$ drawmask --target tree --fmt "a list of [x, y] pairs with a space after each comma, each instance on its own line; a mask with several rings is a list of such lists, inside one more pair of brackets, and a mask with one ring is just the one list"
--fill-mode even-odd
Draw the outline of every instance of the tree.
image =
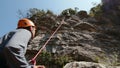
[[75, 10], [71, 8], [67, 9], [66, 9], [62, 11], [61, 15], [68, 16], [75, 15], [76, 14], [76, 10]]
[[98, 17], [102, 15], [103, 11], [102, 9], [102, 5], [100, 4], [98, 4], [98, 5], [92, 8], [91, 8], [90, 12], [90, 16], [94, 17]]

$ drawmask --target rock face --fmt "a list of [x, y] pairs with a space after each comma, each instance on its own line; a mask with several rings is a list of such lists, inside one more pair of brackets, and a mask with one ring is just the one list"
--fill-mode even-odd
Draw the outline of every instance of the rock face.
[[114, 9], [119, 9], [120, 1], [118, 0], [113, 0], [115, 1], [111, 0], [102, 0], [103, 6], [104, 6], [104, 10], [106, 10], [106, 11], [110, 12], [108, 10], [112, 10], [110, 9], [114, 10], [112, 9], [116, 10]]
[[[76, 20], [72, 18], [72, 15], [69, 19], [65, 19], [66, 24], [63, 24], [62, 26], [52, 38], [48, 44], [47, 45], [45, 49], [46, 51], [59, 55], [67, 55], [72, 56], [74, 60], [79, 61], [88, 61], [93, 62], [104, 63], [108, 65], [111, 65], [115, 63], [119, 62], [119, 57], [120, 45], [119, 39], [115, 38], [115, 36], [114, 35], [110, 35], [106, 33], [104, 33], [105, 29], [108, 29], [106, 28], [102, 28], [94, 23], [86, 22], [88, 21], [87, 19], [81, 20], [78, 18], [79, 20], [76, 21]], [[30, 49], [37, 50], [47, 41], [51, 34], [45, 33], [41, 31], [41, 33], [37, 36], [35, 37], [31, 43], [32, 47], [33, 45], [35, 46]]]
[[105, 65], [97, 63], [89, 62], [72, 62], [67, 64], [63, 67], [66, 68], [109, 68], [105, 66]]
[[[103, 5], [104, 15], [105, 17], [110, 19], [111, 20], [115, 23], [119, 24], [120, 19], [119, 21], [120, 12], [119, 14], [120, 10], [120, 6], [119, 8], [120, 4], [120, 1], [118, 0], [113, 0], [115, 1], [111, 0], [102, 0]], [[113, 17], [115, 18], [112, 18]]]
[[[73, 15], [68, 18], [66, 18], [64, 19], [64, 23], [54, 36], [52, 38], [49, 42], [44, 50], [48, 52], [50, 52], [54, 54], [61, 55], [67, 55], [71, 56], [74, 60], [75, 61], [86, 61], [86, 63], [82, 62], [69, 63], [69, 64], [64, 67], [65, 68], [74, 68], [74, 67], [69, 67], [71, 64], [79, 67], [80, 68], [107, 68], [101, 65], [97, 64], [96, 63], [101, 63], [102, 63], [109, 66], [110, 65], [120, 65], [118, 64], [120, 61], [120, 30], [120, 26], [118, 22], [120, 22], [118, 19], [119, 19], [119, 15], [120, 12], [117, 12], [120, 10], [112, 9], [110, 6], [109, 9], [117, 13], [113, 14], [115, 13], [108, 12], [109, 15], [105, 14], [104, 19], [105, 20], [100, 21], [96, 20], [96, 19], [91, 17], [87, 17], [87, 18], [82, 16], [82, 18], [78, 17], [81, 15], [75, 16], [77, 15]], [[53, 17], [55, 24], [55, 25], [54, 29], [50, 31], [49, 28], [50, 27], [46, 27], [45, 26], [46, 30], [40, 30], [39, 34], [30, 42], [29, 49], [34, 50], [39, 50], [51, 35], [53, 32], [60, 24], [62, 18], [58, 17], [59, 18], [55, 18]], [[106, 5], [111, 6], [111, 0], [102, 0], [103, 4], [108, 8]], [[115, 20], [111, 20], [111, 18], [109, 18], [110, 14], [111, 13], [111, 17], [112, 16], [115, 16], [116, 18]], [[120, 1], [119, 0], [112, 0], [112, 3], [120, 3]], [[91, 63], [92, 62], [97, 62], [95, 63]], [[107, 20], [107, 23], [103, 23], [106, 22]], [[76, 66], [75, 68], [78, 68]], [[115, 1], [118, 1], [118, 2]], [[105, 9], [106, 11], [106, 8]]]

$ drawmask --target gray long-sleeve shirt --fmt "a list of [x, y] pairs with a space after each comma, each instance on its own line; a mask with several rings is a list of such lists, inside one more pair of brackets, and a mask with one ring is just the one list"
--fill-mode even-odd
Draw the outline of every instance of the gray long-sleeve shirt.
[[[26, 59], [25, 56], [26, 51], [27, 47], [27, 45], [31, 37], [31, 32], [25, 29], [17, 29], [14, 31], [12, 31], [5, 35], [1, 38], [0, 39], [0, 68], [3, 68], [1, 67], [6, 68], [32, 68], [31, 64], [30, 66]], [[3, 67], [6, 66], [8, 67]]]

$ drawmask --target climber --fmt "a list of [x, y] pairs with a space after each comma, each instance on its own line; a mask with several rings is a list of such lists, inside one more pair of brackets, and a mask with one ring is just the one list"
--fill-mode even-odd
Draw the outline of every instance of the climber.
[[2, 37], [0, 39], [0, 68], [45, 68], [44, 66], [36, 65], [30, 65], [27, 61], [25, 57], [26, 49], [27, 49], [27, 45], [30, 39], [34, 38], [35, 34], [35, 29], [36, 31], [35, 25], [32, 21], [26, 18], [22, 18], [24, 19], [20, 19], [18, 22], [18, 24], [17, 29], [6, 34]]

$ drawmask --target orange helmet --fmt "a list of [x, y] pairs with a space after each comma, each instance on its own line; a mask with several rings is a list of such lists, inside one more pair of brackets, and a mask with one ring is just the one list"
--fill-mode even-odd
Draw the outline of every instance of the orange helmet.
[[20, 19], [18, 22], [18, 27], [17, 25], [18, 28], [23, 27], [35, 26], [35, 24], [30, 20], [26, 18], [22, 18], [24, 19]]

